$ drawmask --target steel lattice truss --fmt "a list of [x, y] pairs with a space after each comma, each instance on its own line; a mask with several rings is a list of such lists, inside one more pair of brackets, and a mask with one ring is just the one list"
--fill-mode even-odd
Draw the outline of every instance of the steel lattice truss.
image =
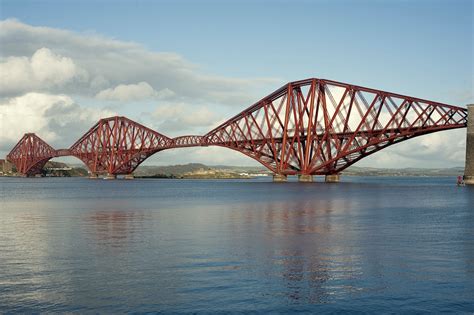
[[424, 134], [442, 130], [465, 127], [467, 120], [467, 109], [424, 100], [328, 80], [310, 79], [291, 83], [278, 90], [210, 132], [205, 137], [208, 143], [226, 147], [239, 151], [257, 160], [275, 173], [284, 174], [335, 174], [368, 155], [395, 143]]
[[320, 79], [310, 79], [289, 83], [203, 136], [183, 136], [172, 139], [124, 117], [103, 118], [70, 148], [56, 151], [34, 134], [26, 134], [6, 158], [13, 162], [21, 173], [31, 175], [39, 172], [48, 159], [57, 156], [72, 155], [82, 160], [92, 173], [129, 174], [149, 156], [159, 151], [171, 148], [214, 145], [237, 150], [258, 161], [275, 173], [288, 175], [295, 174], [313, 175], [320, 174], [336, 174], [364, 157], [393, 144], [418, 136], [439, 131], [467, 127], [467, 110], [463, 108], [348, 84]]
[[148, 157], [155, 153], [171, 146], [173, 140], [125, 117], [112, 117], [110, 118], [102, 119], [95, 125], [69, 149], [70, 154], [82, 160], [88, 167], [92, 173], [129, 174], [134, 171], [136, 167]]
[[173, 139], [173, 146], [176, 147], [187, 147], [200, 146], [205, 145], [204, 140], [202, 136], [192, 135], [188, 135], [190, 136], [183, 136], [177, 137]]
[[9, 153], [6, 158], [16, 166], [18, 172], [25, 175], [30, 176], [41, 173], [42, 169], [48, 160], [56, 156], [56, 151], [49, 145], [35, 134], [27, 132]]

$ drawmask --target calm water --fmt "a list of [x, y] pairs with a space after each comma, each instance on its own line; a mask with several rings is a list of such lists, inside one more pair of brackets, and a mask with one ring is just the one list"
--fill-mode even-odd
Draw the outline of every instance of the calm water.
[[154, 180], [114, 181], [58, 178], [0, 178], [0, 312], [90, 312], [111, 313], [128, 311], [195, 312], [228, 312], [251, 311], [266, 312], [379, 311], [412, 312], [474, 312], [474, 187], [455, 187], [455, 178], [381, 178], [345, 177], [340, 184], [300, 183], [275, 184], [266, 179], [242, 181], [236, 180]]

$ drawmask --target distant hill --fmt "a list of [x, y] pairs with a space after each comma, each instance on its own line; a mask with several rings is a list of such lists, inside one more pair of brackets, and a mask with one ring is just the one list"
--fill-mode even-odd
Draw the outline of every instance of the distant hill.
[[220, 178], [224, 179], [241, 178], [250, 178], [250, 175], [244, 172], [240, 172], [234, 168], [230, 169], [228, 167], [224, 168], [217, 168], [198, 163], [189, 163], [191, 164], [166, 166], [140, 166], [134, 173], [135, 177], [169, 178], [205, 179], [213, 179]]
[[270, 172], [268, 169], [262, 166], [237, 166], [219, 165], [211, 165], [213, 166], [208, 166], [214, 169], [225, 170], [241, 172], [246, 172], [261, 173]]
[[464, 171], [464, 167], [442, 168], [408, 168], [394, 169], [382, 168], [360, 167], [352, 166], [343, 172], [344, 175], [374, 176], [456, 176], [463, 175]]
[[45, 165], [43, 169], [43, 176], [60, 177], [76, 177], [87, 176], [88, 174], [87, 170], [83, 167], [72, 167], [65, 163], [50, 161], [48, 161]]
[[[163, 166], [140, 166], [135, 170], [134, 175], [138, 177], [159, 177], [168, 178], [172, 177], [181, 178], [192, 178], [201, 174], [207, 174], [206, 177], [225, 178], [233, 174], [237, 177], [241, 173], [252, 174], [271, 174], [271, 172], [262, 166], [240, 166], [218, 165], [207, 165], [199, 163], [184, 164]], [[343, 175], [356, 176], [456, 176], [463, 175], [464, 167], [442, 168], [407, 168], [395, 169], [352, 166], [343, 171]], [[72, 171], [64, 171], [64, 175], [59, 176], [86, 176], [87, 172], [85, 168], [76, 164], [71, 164]], [[48, 162], [45, 169], [52, 168], [56, 168], [67, 167], [68, 165], [64, 163], [54, 162]]]
[[[254, 174], [271, 174], [271, 172], [262, 166], [240, 166], [214, 165], [210, 166], [198, 163], [189, 163], [191, 164], [164, 166], [139, 166], [134, 174], [138, 176], [163, 175], [166, 177], [170, 176], [181, 177], [185, 174], [188, 175], [192, 173], [201, 173], [205, 172], [210, 173], [216, 172], [227, 173], [235, 173], [239, 174], [243, 173]], [[362, 167], [352, 166], [342, 172], [344, 175], [363, 176], [454, 176], [463, 175], [464, 167], [443, 168], [439, 169], [435, 168], [408, 168], [396, 169], [382, 168]]]
[[211, 170], [211, 167], [198, 163], [190, 163], [182, 165], [158, 166], [140, 166], [135, 170], [134, 175], [137, 176], [155, 176], [159, 175], [172, 176], [178, 176], [186, 173], [190, 173], [205, 170]]

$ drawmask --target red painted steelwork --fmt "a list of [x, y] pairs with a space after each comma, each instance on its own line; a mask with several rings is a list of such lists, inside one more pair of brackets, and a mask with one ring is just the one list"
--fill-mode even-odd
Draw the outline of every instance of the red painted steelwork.
[[37, 174], [47, 160], [56, 156], [72, 155], [82, 160], [92, 173], [129, 174], [149, 156], [159, 151], [171, 148], [215, 145], [229, 148], [243, 153], [259, 162], [275, 173], [288, 175], [297, 174], [305, 175], [336, 174], [364, 157], [396, 143], [424, 134], [467, 126], [467, 109], [402, 95], [323, 79], [308, 79], [289, 83], [248, 108], [203, 136], [183, 136], [172, 139], [124, 117], [114, 117], [102, 119], [74, 144], [69, 149], [55, 150], [33, 134], [26, 134], [6, 158], [15, 164], [19, 172], [29, 175]]
[[6, 158], [15, 165], [18, 172], [26, 176], [32, 176], [40, 173], [47, 161], [56, 155], [56, 151], [44, 141], [36, 135], [32, 133], [26, 133], [10, 152]]
[[151, 155], [166, 148], [172, 147], [172, 139], [127, 118], [119, 116], [102, 119], [95, 125], [69, 149], [72, 155], [82, 160], [88, 167], [91, 173], [96, 174], [100, 173], [117, 174], [129, 174], [133, 172], [138, 165]]
[[275, 173], [311, 175], [322, 174], [336, 174], [366, 156], [393, 144], [421, 135], [443, 130], [467, 127], [467, 109], [416, 98], [323, 79], [310, 79], [289, 83], [216, 128], [204, 136], [208, 144], [226, 147], [239, 151], [257, 160]]
[[204, 140], [202, 136], [192, 135], [188, 135], [190, 136], [182, 136], [174, 138], [173, 141], [174, 147], [186, 147], [201, 146], [205, 146], [207, 145]]

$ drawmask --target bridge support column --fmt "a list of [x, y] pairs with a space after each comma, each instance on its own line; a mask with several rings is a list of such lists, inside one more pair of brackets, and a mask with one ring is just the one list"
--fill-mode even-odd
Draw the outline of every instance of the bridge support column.
[[132, 173], [130, 174], [126, 174], [124, 177], [124, 179], [129, 180], [133, 180], [134, 179], [134, 175]]
[[307, 175], [303, 174], [298, 176], [298, 181], [301, 182], [313, 182], [313, 175]]
[[117, 177], [117, 175], [108, 173], [104, 179], [110, 180], [112, 179], [116, 179]]
[[474, 185], [474, 104], [467, 105], [468, 111], [467, 135], [466, 142], [466, 156], [464, 176], [464, 180], [465, 184]]
[[336, 183], [340, 181], [340, 175], [338, 174], [332, 174], [328, 175], [325, 175], [325, 182], [328, 183]]
[[273, 177], [273, 182], [287, 182], [287, 175], [281, 174], [274, 174]]
[[89, 179], [97, 179], [98, 178], [98, 174], [94, 173], [90, 173], [89, 175]]

